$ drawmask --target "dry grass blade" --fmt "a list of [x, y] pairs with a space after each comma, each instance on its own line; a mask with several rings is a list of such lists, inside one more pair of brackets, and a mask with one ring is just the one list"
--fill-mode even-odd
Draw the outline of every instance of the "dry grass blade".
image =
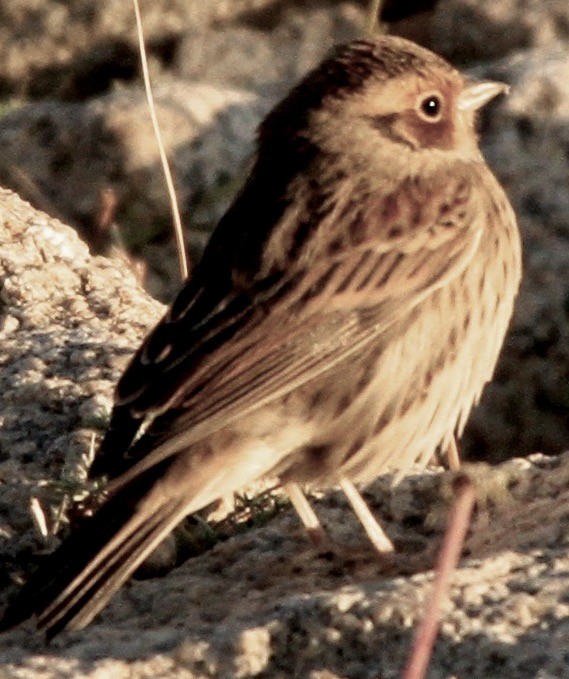
[[49, 531], [47, 526], [47, 522], [46, 518], [45, 513], [37, 497], [32, 497], [30, 500], [30, 511], [36, 527], [41, 536], [45, 539], [49, 536]]
[[181, 274], [184, 281], [188, 278], [189, 270], [186, 253], [186, 247], [178, 204], [174, 185], [161, 134], [157, 117], [150, 81], [146, 51], [144, 41], [143, 29], [138, 0], [133, 0], [137, 26], [137, 31], [143, 76], [150, 114], [156, 139], [158, 144], [160, 156], [171, 205], [178, 254]]

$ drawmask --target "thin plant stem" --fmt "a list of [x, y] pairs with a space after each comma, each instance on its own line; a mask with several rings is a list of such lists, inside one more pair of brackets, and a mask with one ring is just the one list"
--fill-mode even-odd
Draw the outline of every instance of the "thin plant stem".
[[144, 42], [143, 29], [138, 0], [133, 0], [141, 59], [143, 78], [153, 127], [158, 146], [165, 179], [170, 201], [180, 268], [181, 274], [184, 280], [188, 279], [189, 272], [184, 235], [176, 193], [158, 122], [150, 80], [146, 50]]
[[457, 478], [456, 497], [451, 509], [449, 522], [438, 557], [432, 592], [423, 618], [416, 631], [410, 658], [401, 679], [423, 679], [425, 675], [431, 658], [435, 640], [440, 624], [442, 607], [449, 594], [452, 576], [458, 563], [468, 528], [475, 500], [475, 489], [471, 481], [465, 476]]

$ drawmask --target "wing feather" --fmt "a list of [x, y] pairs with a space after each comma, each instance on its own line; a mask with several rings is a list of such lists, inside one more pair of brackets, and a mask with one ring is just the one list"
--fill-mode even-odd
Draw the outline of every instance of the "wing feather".
[[[120, 425], [120, 416], [148, 418], [144, 435], [128, 450], [118, 486], [162, 460], [188, 448], [192, 443], [281, 396], [337, 365], [378, 338], [398, 319], [407, 314], [427, 296], [464, 271], [477, 248], [483, 231], [473, 182], [465, 192], [465, 181], [461, 177], [446, 179], [445, 192], [430, 191], [430, 204], [420, 191], [415, 197], [419, 217], [429, 215], [429, 222], [416, 217], [411, 224], [397, 225], [396, 235], [389, 237], [393, 224], [376, 216], [375, 234], [356, 247], [346, 247], [322, 261], [323, 253], [317, 247], [309, 269], [279, 276], [259, 294], [230, 292], [203, 321], [189, 323], [186, 314], [157, 328], [147, 344], [152, 344], [156, 335], [162, 332], [164, 345], [170, 343], [163, 366], [158, 359], [150, 368], [156, 373], [153, 381], [136, 375], [141, 359], [130, 367], [143, 386], [137, 392], [132, 390], [115, 411], [115, 427]], [[414, 202], [400, 190], [399, 199]], [[159, 357], [165, 353], [154, 347], [152, 353]], [[396, 209], [390, 222], [399, 220]], [[433, 200], [444, 201], [444, 205], [433, 205]], [[382, 215], [381, 205], [377, 206], [376, 215]]]

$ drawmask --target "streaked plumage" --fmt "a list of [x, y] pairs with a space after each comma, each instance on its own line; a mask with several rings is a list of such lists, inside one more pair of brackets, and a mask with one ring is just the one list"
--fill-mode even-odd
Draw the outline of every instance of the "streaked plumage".
[[446, 445], [462, 428], [485, 383], [490, 379], [509, 322], [520, 277], [520, 244], [515, 219], [506, 196], [480, 156], [473, 127], [474, 109], [499, 91], [466, 86], [460, 75], [441, 59], [406, 40], [384, 37], [376, 43], [361, 41], [340, 48], [301, 83], [261, 124], [257, 159], [246, 184], [218, 226], [193, 277], [137, 353], [118, 385], [114, 413], [92, 473], [109, 476], [109, 499], [95, 517], [70, 536], [27, 585], [6, 616], [7, 625], [34, 614], [48, 635], [87, 624], [140, 562], [184, 516], [262, 476], [325, 488], [345, 478], [364, 483], [389, 470], [403, 472], [415, 463], [425, 464], [439, 445]]

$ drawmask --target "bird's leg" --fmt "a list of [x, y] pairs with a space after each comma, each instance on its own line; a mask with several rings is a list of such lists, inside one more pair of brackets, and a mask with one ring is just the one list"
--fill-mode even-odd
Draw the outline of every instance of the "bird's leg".
[[321, 546], [326, 536], [324, 529], [302, 490], [297, 483], [291, 482], [284, 485], [284, 489], [303, 524], [305, 527], [310, 539], [315, 546]]
[[460, 460], [457, 443], [456, 442], [456, 437], [453, 435], [446, 450], [446, 453], [448, 465], [451, 470], [456, 471], [460, 468]]
[[361, 495], [354, 485], [347, 478], [342, 477], [339, 483], [350, 504], [372, 543], [380, 554], [386, 554], [394, 551], [394, 546], [375, 518]]

